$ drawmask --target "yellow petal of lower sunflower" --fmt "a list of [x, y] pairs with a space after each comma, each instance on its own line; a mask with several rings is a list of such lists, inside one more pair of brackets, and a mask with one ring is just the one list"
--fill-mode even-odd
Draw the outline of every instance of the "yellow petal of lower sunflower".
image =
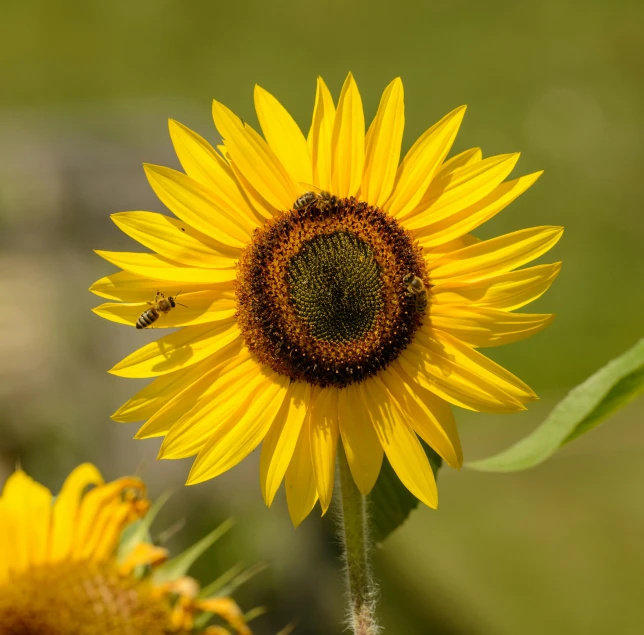
[[162, 256], [183, 264], [198, 267], [222, 269], [235, 267], [236, 262], [240, 254], [240, 250], [226, 246], [195, 230], [187, 224], [162, 214], [147, 212], [122, 212], [111, 215], [112, 220], [122, 231], [141, 244]]
[[404, 110], [403, 87], [401, 79], [396, 77], [387, 87], [382, 96], [376, 116], [367, 133], [365, 141], [366, 145], [364, 171], [361, 188], [361, 197], [369, 203], [376, 206], [382, 206], [389, 197], [393, 188], [399, 161], [404, 128]]
[[262, 131], [267, 142], [295, 183], [312, 181], [312, 168], [311, 155], [306, 140], [299, 127], [292, 117], [276, 98], [256, 84], [254, 91], [254, 97], [255, 107]]
[[490, 277], [479, 281], [469, 282], [458, 281], [441, 283], [432, 288], [432, 297], [433, 305], [446, 304], [467, 304], [510, 311], [520, 308], [540, 297], [552, 284], [561, 270], [561, 262], [551, 264], [539, 265]]
[[433, 508], [438, 507], [438, 497], [435, 479], [427, 457], [416, 435], [395, 402], [389, 399], [386, 388], [377, 376], [364, 382], [364, 388], [369, 406], [368, 412], [377, 435], [391, 465], [405, 487], [425, 504]]
[[333, 189], [332, 180], [332, 137], [335, 114], [335, 108], [332, 96], [322, 78], [318, 76], [317, 83], [316, 97], [311, 126], [308, 138], [308, 143], [311, 152], [313, 172], [313, 184], [324, 190], [329, 191]]
[[338, 393], [338, 417], [343, 446], [354, 481], [362, 494], [367, 495], [374, 486], [380, 472], [383, 458], [383, 449], [372, 425], [368, 412], [369, 407], [361, 384], [351, 384]]
[[447, 333], [468, 345], [476, 348], [498, 346], [522, 340], [540, 331], [553, 321], [555, 315], [549, 314], [528, 314], [516, 313], [483, 307], [432, 304], [430, 323], [433, 330], [437, 330]]
[[236, 320], [231, 318], [219, 322], [184, 328], [150, 343], [139, 349], [114, 366], [109, 372], [122, 377], [136, 377], [140, 378], [153, 377], [178, 370], [199, 362], [237, 339], [241, 334]]
[[563, 232], [563, 228], [554, 226], [546, 226], [525, 229], [481, 242], [447, 254], [429, 264], [429, 274], [434, 284], [457, 279], [474, 281], [506, 272], [521, 266], [545, 253], [557, 243]]
[[[186, 306], [178, 306], [166, 314], [161, 314], [158, 320], [153, 324], [153, 328], [166, 328], [196, 325], [224, 320], [233, 317], [236, 312], [236, 299], [233, 291], [199, 291], [192, 293], [181, 293], [177, 301]], [[127, 303], [120, 302], [118, 303], [105, 303], [93, 309], [93, 313], [112, 321], [131, 326], [135, 326], [140, 315], [150, 307], [149, 302]]]
[[332, 499], [335, 471], [335, 459], [339, 433], [338, 418], [338, 408], [337, 403], [339, 390], [335, 388], [324, 388], [318, 390], [313, 402], [310, 429], [311, 455], [316, 486], [322, 509], [323, 515], [327, 511]]
[[364, 114], [360, 94], [352, 74], [350, 72], [344, 83], [335, 116], [332, 135], [332, 193], [341, 197], [354, 196], [360, 187], [363, 171], [365, 152], [365, 127]]
[[292, 382], [289, 386], [281, 408], [262, 444], [260, 459], [260, 484], [265, 502], [270, 507], [284, 477], [292, 456], [303, 425], [311, 393], [310, 385], [304, 382]]
[[446, 175], [465, 166], [478, 162], [482, 160], [482, 152], [480, 148], [471, 148], [456, 155], [445, 161], [436, 172], [435, 179], [441, 179]]
[[398, 169], [393, 193], [384, 206], [385, 211], [394, 217], [403, 218], [411, 212], [419, 202], [427, 189], [442, 162], [447, 155], [453, 143], [467, 107], [461, 106], [450, 113], [424, 133], [415, 143], [406, 155]]
[[299, 437], [285, 476], [285, 489], [289, 514], [294, 525], [296, 527], [306, 518], [316, 504], [318, 497], [312, 465], [310, 440], [311, 408], [310, 403]]
[[[127, 252], [114, 252], [95, 250], [96, 254], [118, 267], [130, 273], [148, 278], [175, 283], [211, 284], [219, 284], [233, 281], [236, 277], [236, 272], [234, 268], [226, 269], [207, 269], [181, 265], [161, 256], [154, 254]], [[167, 289], [163, 288], [161, 291], [167, 294]]]

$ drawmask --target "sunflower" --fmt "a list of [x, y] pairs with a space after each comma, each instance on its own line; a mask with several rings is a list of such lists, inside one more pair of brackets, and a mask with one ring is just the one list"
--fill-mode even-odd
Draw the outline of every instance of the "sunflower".
[[462, 450], [450, 405], [494, 413], [518, 411], [537, 396], [527, 385], [477, 350], [520, 340], [544, 328], [554, 316], [513, 312], [543, 294], [559, 273], [560, 263], [519, 268], [549, 250], [562, 235], [562, 228], [544, 225], [479, 242], [470, 232], [503, 209], [537, 180], [539, 172], [506, 181], [520, 155], [508, 154], [484, 158], [477, 147], [447, 159], [466, 108], [457, 108], [426, 131], [399, 162], [404, 124], [403, 85], [397, 78], [384, 90], [376, 116], [366, 132], [359, 88], [349, 73], [336, 106], [325, 83], [319, 78], [311, 126], [307, 138], [283, 106], [263, 88], [255, 87], [255, 105], [263, 137], [219, 102], [213, 102], [214, 122], [224, 142], [215, 150], [200, 136], [171, 119], [169, 132], [185, 173], [150, 164], [144, 167], [153, 191], [176, 217], [140, 211], [112, 215], [118, 227], [153, 253], [96, 252], [123, 271], [98, 280], [90, 290], [111, 301], [94, 309], [101, 316], [133, 327], [146, 309], [158, 319], [138, 326], [181, 327], [126, 357], [109, 372], [126, 378], [157, 377], [112, 416], [117, 422], [145, 421], [136, 438], [163, 437], [159, 458], [177, 459], [196, 455], [187, 484], [213, 478], [237, 464], [261, 444], [260, 484], [268, 506], [284, 479], [290, 516], [297, 526], [319, 500], [323, 514], [331, 503], [337, 445], [340, 439], [357, 487], [364, 495], [373, 488], [385, 454], [404, 485], [427, 506], [437, 507], [437, 488], [420, 436], [453, 468], [462, 465]]
[[68, 476], [59, 495], [54, 499], [50, 491], [19, 470], [9, 477], [0, 498], [0, 635], [7, 635], [157, 635], [199, 633], [206, 635], [225, 635], [231, 632], [222, 626], [206, 626], [208, 619], [216, 615], [239, 635], [251, 633], [237, 604], [224, 594], [216, 595], [213, 585], [203, 593], [195, 580], [183, 574], [192, 561], [228, 527], [229, 522], [183, 555], [167, 562], [168, 551], [147, 541], [147, 530], [159, 506], [151, 510], [143, 482], [128, 476], [106, 484], [94, 465], [82, 464]]

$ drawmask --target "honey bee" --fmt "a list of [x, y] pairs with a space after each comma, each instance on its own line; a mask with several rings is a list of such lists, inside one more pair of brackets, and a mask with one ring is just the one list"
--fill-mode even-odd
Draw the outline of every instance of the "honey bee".
[[423, 312], [427, 306], [427, 291], [422, 279], [412, 273], [408, 273], [403, 278], [403, 283], [406, 289], [406, 294], [415, 298], [416, 311]]
[[336, 197], [326, 191], [321, 190], [319, 191], [307, 191], [294, 202], [293, 207], [296, 210], [306, 209], [313, 204], [317, 203], [318, 210], [322, 211], [326, 210], [336, 202]]
[[136, 323], [136, 329], [142, 329], [148, 327], [158, 320], [161, 313], [167, 314], [178, 304], [185, 307], [187, 305], [179, 304], [176, 300], [181, 292], [179, 292], [174, 296], [169, 296], [165, 298], [164, 294], [159, 291], [157, 291], [155, 298], [152, 302], [146, 302], [152, 307], [142, 312]]

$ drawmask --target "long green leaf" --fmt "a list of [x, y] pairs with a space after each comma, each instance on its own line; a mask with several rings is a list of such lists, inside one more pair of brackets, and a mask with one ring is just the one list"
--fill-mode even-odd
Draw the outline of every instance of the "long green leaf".
[[[369, 496], [369, 510], [371, 521], [371, 529], [372, 539], [378, 544], [384, 541], [392, 531], [404, 523], [410, 514], [418, 506], [419, 501], [402, 483], [389, 462], [385, 456], [381, 470], [375, 485]], [[442, 462], [441, 459], [425, 442], [420, 440], [436, 476]]]
[[467, 463], [467, 467], [475, 470], [493, 472], [510, 472], [528, 469], [537, 465], [549, 458], [563, 445], [594, 428], [615, 412], [644, 392], [644, 338], [619, 357], [613, 360], [569, 393], [554, 409], [544, 422], [529, 435], [501, 453], [488, 458]]

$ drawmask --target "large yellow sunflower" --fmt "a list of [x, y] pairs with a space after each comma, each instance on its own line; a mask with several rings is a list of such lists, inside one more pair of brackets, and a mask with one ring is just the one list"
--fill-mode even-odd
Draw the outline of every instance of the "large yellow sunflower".
[[[145, 518], [150, 507], [142, 481], [128, 476], [106, 484], [93, 464], [82, 464], [68, 476], [59, 495], [54, 499], [50, 491], [19, 470], [8, 479], [0, 498], [0, 635], [158, 635], [181, 634], [226, 635], [232, 632], [220, 625], [206, 626], [209, 618], [216, 615], [238, 635], [252, 634], [239, 608], [231, 598], [216, 594], [214, 587], [202, 594], [197, 581], [180, 573], [192, 560], [171, 560], [166, 567], [167, 550], [148, 542], [146, 534], [154, 512]], [[219, 535], [214, 532], [193, 553], [199, 552]]]
[[177, 218], [151, 212], [126, 212], [113, 215], [114, 223], [153, 253], [97, 252], [123, 271], [97, 281], [90, 290], [114, 301], [94, 309], [102, 317], [132, 326], [147, 309], [138, 327], [182, 327], [129, 355], [109, 372], [122, 377], [156, 378], [112, 416], [119, 422], [146, 420], [136, 438], [164, 436], [159, 458], [196, 457], [187, 483], [195, 484], [227, 471], [261, 444], [260, 487], [269, 506], [284, 478], [291, 519], [298, 525], [319, 499], [324, 513], [332, 498], [337, 443], [340, 437], [357, 487], [366, 495], [374, 485], [385, 453], [404, 485], [426, 505], [437, 507], [437, 492], [433, 473], [418, 438], [424, 439], [451, 467], [461, 466], [462, 454], [450, 404], [477, 411], [506, 412], [522, 410], [536, 395], [527, 385], [476, 350], [516, 341], [545, 328], [553, 316], [513, 312], [543, 294], [558, 274], [560, 263], [518, 269], [555, 245], [563, 229], [549, 226], [527, 229], [482, 242], [469, 233], [501, 210], [536, 181], [540, 172], [505, 182], [520, 156], [516, 153], [484, 158], [477, 147], [446, 160], [466, 109], [458, 107], [424, 133], [399, 163], [404, 125], [403, 85], [397, 78], [385, 89], [375, 118], [366, 132], [361, 98], [352, 75], [347, 76], [337, 106], [320, 78], [308, 138], [275, 98], [259, 86], [255, 90], [255, 105], [264, 138], [216, 100], [213, 104], [214, 122], [224, 142], [217, 150], [185, 126], [170, 120], [170, 134], [185, 173], [153, 165], [144, 166], [153, 190]]

